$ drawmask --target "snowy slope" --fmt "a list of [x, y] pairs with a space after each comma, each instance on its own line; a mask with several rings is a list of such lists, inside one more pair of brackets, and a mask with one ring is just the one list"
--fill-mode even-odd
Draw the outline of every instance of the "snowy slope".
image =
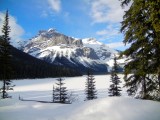
[[84, 46], [89, 47], [94, 49], [100, 60], [107, 61], [114, 58], [114, 56], [118, 54], [118, 52], [116, 50], [109, 48], [110, 47], [105, 44], [103, 44], [103, 43], [98, 41], [94, 38], [85, 38], [87, 39], [82, 39], [82, 41], [84, 45]]
[[[25, 80], [16, 80], [12, 82], [17, 85], [11, 93], [14, 98], [10, 99], [0, 100], [0, 120], [159, 120], [160, 116], [160, 103], [158, 102], [146, 100], [139, 100], [127, 97], [124, 90], [122, 97], [107, 97], [107, 91], [110, 83], [109, 81], [110, 75], [99, 75], [95, 77], [96, 83], [96, 87], [98, 91], [99, 97], [98, 99], [90, 101], [83, 101], [85, 96], [84, 93], [84, 89], [86, 77], [84, 76], [81, 77], [65, 78], [66, 86], [70, 91], [75, 91], [76, 94], [78, 94], [79, 100], [71, 104], [45, 103], [36, 102], [32, 101], [19, 101], [18, 98], [19, 95], [25, 99], [32, 100], [46, 100], [51, 101], [52, 87], [53, 83], [55, 83], [55, 78], [38, 79], [32, 80], [27, 79]], [[124, 76], [118, 75], [122, 78]]]
[[[110, 71], [113, 66], [114, 62], [114, 58], [115, 56], [117, 57], [119, 56], [119, 52], [111, 48], [105, 44], [102, 44], [104, 43], [98, 41], [94, 38], [85, 38], [87, 39], [82, 39], [83, 45], [87, 47], [89, 47], [93, 49], [94, 49], [94, 50], [99, 58], [99, 60], [103, 63], [107, 64], [108, 66], [108, 71]], [[124, 65], [126, 58], [124, 57], [122, 58], [117, 60], [118, 65], [122, 68], [124, 67]]]

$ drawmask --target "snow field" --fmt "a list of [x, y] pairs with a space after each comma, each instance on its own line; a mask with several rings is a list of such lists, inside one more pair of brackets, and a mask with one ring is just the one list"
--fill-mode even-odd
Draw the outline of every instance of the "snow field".
[[[14, 91], [11, 91], [11, 95], [15, 98], [18, 98], [19, 94], [22, 98], [36, 100], [46, 100], [51, 101], [52, 97], [52, 93], [53, 83], [55, 86], [56, 80], [56, 78], [47, 78], [43, 79], [36, 79], [32, 80], [28, 79], [24, 80], [14, 80], [13, 83], [14, 85], [15, 83], [16, 87], [14, 87]], [[67, 87], [69, 93], [72, 92], [77, 97], [78, 101], [84, 101], [85, 97], [85, 88], [86, 76], [81, 76], [83, 77], [65, 77], [64, 79], [65, 85], [63, 86]], [[110, 75], [97, 75], [95, 76], [96, 86], [98, 98], [103, 98], [108, 96], [108, 90], [110, 83]], [[122, 88], [122, 95], [126, 97], [127, 96], [126, 89], [124, 88]], [[123, 87], [124, 82], [122, 80], [121, 86]], [[123, 79], [123, 75], [119, 75], [120, 78]]]
[[[69, 92], [73, 91], [73, 94], [79, 99], [72, 104], [45, 103], [43, 103], [32, 101], [18, 101], [19, 94], [23, 99], [34, 100], [41, 100], [52, 101], [52, 89], [53, 85], [56, 81], [56, 78], [36, 79], [32, 80], [28, 79], [22, 80], [14, 80], [12, 83], [16, 85], [13, 91], [9, 93], [14, 97], [12, 99], [8, 99], [0, 100], [0, 120], [160, 120], [160, 103], [158, 102], [146, 100], [139, 100], [128, 97], [126, 93], [126, 88], [123, 88], [122, 97], [108, 97], [108, 90], [110, 83], [110, 75], [96, 75], [95, 78], [96, 82], [96, 86], [98, 93], [98, 99], [89, 101], [84, 101], [85, 96], [84, 92], [86, 79], [86, 76], [78, 77], [66, 77], [64, 82]], [[118, 76], [122, 79], [123, 75]], [[123, 86], [123, 81], [120, 85]]]

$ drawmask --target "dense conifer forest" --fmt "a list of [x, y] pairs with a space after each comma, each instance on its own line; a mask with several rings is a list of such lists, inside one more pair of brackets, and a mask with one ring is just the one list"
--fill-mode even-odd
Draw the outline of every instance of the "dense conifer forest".
[[[53, 65], [31, 56], [11, 46], [11, 54], [12, 60], [11, 58], [12, 64], [12, 71], [10, 75], [10, 78], [13, 79], [17, 79], [34, 78], [42, 78], [51, 77], [68, 76], [79, 76], [81, 75], [80, 72], [75, 70], [59, 66]], [[1, 74], [3, 70], [4, 69], [0, 68], [0, 79], [4, 78], [3, 77], [3, 74]]]

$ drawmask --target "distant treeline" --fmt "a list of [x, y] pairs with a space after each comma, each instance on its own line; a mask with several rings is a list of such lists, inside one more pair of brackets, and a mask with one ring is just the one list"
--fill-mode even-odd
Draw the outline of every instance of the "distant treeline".
[[[12, 68], [12, 72], [8, 73], [11, 79], [16, 79], [33, 78], [41, 78], [52, 77], [69, 76], [80, 76], [81, 74], [78, 70], [67, 68], [60, 66], [53, 65], [51, 64], [36, 58], [21, 51], [11, 46], [11, 54], [12, 58], [11, 61]], [[1, 66], [0, 69], [0, 79], [3, 79], [3, 70]]]

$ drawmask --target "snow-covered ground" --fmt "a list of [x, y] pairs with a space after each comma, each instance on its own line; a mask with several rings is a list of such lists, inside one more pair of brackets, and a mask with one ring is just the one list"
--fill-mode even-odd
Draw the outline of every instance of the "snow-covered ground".
[[[72, 90], [73, 95], [77, 100], [72, 104], [45, 103], [43, 103], [32, 101], [18, 101], [19, 94], [23, 99], [32, 100], [39, 100], [52, 101], [52, 89], [53, 85], [56, 81], [56, 78], [37, 79], [31, 80], [28, 79], [24, 80], [16, 80], [12, 82], [15, 84], [14, 90], [10, 94], [14, 97], [11, 99], [0, 100], [0, 120], [160, 120], [160, 103], [158, 102], [146, 100], [139, 100], [127, 97], [126, 90], [127, 89], [123, 88], [122, 97], [108, 97], [108, 90], [110, 83], [110, 75], [96, 75], [95, 78], [96, 82], [96, 86], [98, 93], [98, 99], [90, 101], [84, 101], [85, 97], [84, 91], [85, 87], [86, 76], [78, 77], [69, 77], [65, 78], [65, 85], [71, 93]], [[119, 75], [121, 79], [124, 76]], [[121, 85], [123, 87], [123, 81]]]

